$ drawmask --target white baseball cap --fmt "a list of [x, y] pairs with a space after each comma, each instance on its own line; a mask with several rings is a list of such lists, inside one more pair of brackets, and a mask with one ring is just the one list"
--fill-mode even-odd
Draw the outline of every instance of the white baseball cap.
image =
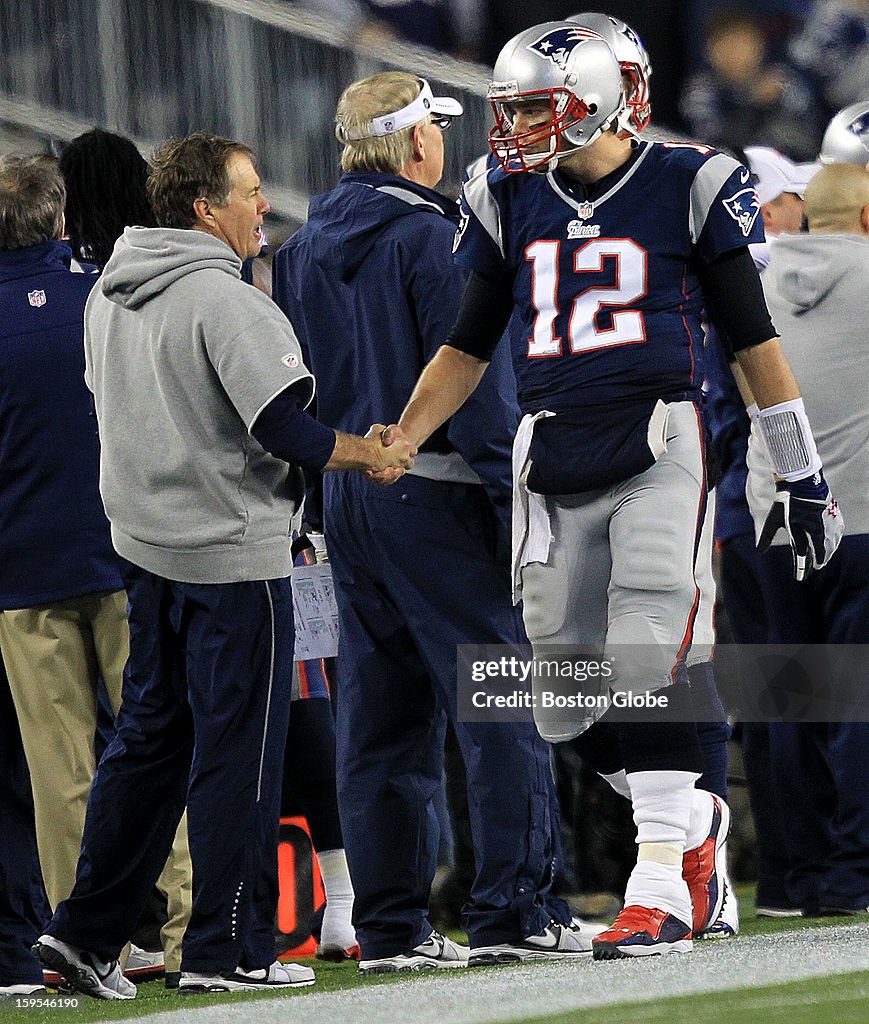
[[744, 151], [755, 179], [755, 185], [761, 205], [771, 202], [784, 193], [794, 193], [802, 198], [810, 181], [823, 165], [819, 163], [795, 163], [775, 149], [764, 147], [746, 147]]
[[364, 131], [348, 131], [341, 125], [340, 129], [342, 138], [348, 141], [357, 141], [370, 137], [384, 137], [402, 130], [421, 121], [428, 115], [439, 117], [455, 117], [463, 114], [463, 107], [457, 100], [447, 97], [435, 97], [428, 82], [420, 78], [421, 87], [418, 95], [412, 102], [396, 111], [373, 118]]

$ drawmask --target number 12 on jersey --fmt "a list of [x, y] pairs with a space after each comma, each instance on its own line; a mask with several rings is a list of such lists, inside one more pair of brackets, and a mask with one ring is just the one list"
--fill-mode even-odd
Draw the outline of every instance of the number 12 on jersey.
[[[573, 269], [575, 273], [603, 271], [605, 258], [615, 260], [615, 284], [584, 288], [573, 297], [568, 327], [570, 352], [577, 353], [619, 345], [643, 343], [646, 339], [644, 316], [640, 310], [625, 308], [646, 296], [648, 253], [633, 240], [608, 238], [589, 241], [574, 252]], [[558, 306], [559, 270], [561, 240], [538, 240], [527, 247], [524, 258], [531, 262], [531, 300], [536, 314], [527, 354], [530, 359], [562, 355], [562, 338], [555, 335], [555, 322], [561, 311]], [[622, 307], [612, 314], [612, 326], [602, 330], [597, 324], [597, 314], [606, 306]]]

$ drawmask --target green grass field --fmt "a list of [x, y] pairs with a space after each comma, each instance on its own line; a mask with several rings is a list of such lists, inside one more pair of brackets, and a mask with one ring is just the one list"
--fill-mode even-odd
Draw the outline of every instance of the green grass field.
[[862, 972], [756, 988], [719, 992], [713, 995], [692, 996], [629, 1004], [629, 1010], [624, 1004], [607, 1007], [584, 1009], [566, 1014], [524, 1020], [515, 1024], [602, 1024], [625, 1024], [629, 1021], [638, 1024], [865, 1024], [869, 1019], [869, 970]]
[[[585, 1008], [561, 1014], [525, 1018], [515, 1024], [635, 1024], [700, 1024], [858, 1024], [869, 1023], [869, 952], [867, 948], [867, 971], [827, 976], [760, 987], [735, 989], [706, 994], [657, 999], [644, 1002]], [[179, 1011], [230, 1004], [306, 998], [311, 993], [321, 994], [351, 989], [389, 986], [406, 978], [394, 975], [360, 980], [354, 964], [316, 964], [317, 985], [293, 993], [179, 997], [176, 992], [166, 990], [161, 980], [141, 984], [136, 1001], [108, 1002], [81, 997], [78, 1009], [17, 1008], [12, 1001], [0, 1002], [0, 1024], [15, 1021], [73, 1020], [82, 1023], [126, 1019], [154, 1013]], [[742, 936], [813, 930], [835, 923], [848, 923], [853, 919], [807, 919], [766, 920], [755, 917], [750, 890], [741, 892]], [[292, 1021], [291, 1009], [284, 1002], [281, 1017]], [[262, 1014], [250, 1004], [249, 1019], [256, 1020]], [[502, 1021], [515, 1020], [506, 1004]], [[495, 969], [500, 974], [514, 970], [511, 966]], [[423, 986], [428, 975], [418, 976]], [[852, 921], [865, 923], [867, 916]], [[739, 944], [739, 938], [725, 942]], [[634, 1000], [642, 991], [631, 995]], [[691, 959], [685, 958], [687, 969]]]

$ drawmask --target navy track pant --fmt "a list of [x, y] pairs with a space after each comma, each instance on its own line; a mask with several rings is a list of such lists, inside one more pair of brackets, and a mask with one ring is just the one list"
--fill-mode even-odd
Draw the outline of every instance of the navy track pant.
[[525, 643], [519, 612], [511, 606], [508, 571], [495, 560], [496, 532], [493, 511], [482, 487], [405, 476], [391, 488], [379, 488], [358, 477], [343, 475], [326, 479], [326, 532], [337, 593], [341, 631], [338, 664], [338, 787], [341, 821], [355, 894], [354, 920], [364, 959], [393, 956], [423, 942], [432, 929], [427, 917], [430, 888], [436, 865], [438, 830], [433, 800], [443, 773], [443, 713], [452, 720], [465, 765], [477, 874], [466, 909], [471, 947], [519, 940], [542, 929], [553, 917], [565, 920], [566, 907], [549, 894], [552, 871], [551, 773], [548, 747], [531, 724], [465, 723], [456, 720], [456, 646], [465, 643]]
[[162, 869], [186, 802], [193, 875], [193, 908], [183, 947], [183, 971], [205, 972], [269, 966], [274, 960], [273, 922], [277, 898], [277, 850], [281, 769], [289, 716], [293, 642], [292, 600], [288, 579], [207, 585], [172, 582], [128, 564], [124, 572], [129, 601], [131, 645], [116, 733], [100, 761], [91, 792], [76, 883], [71, 897], [60, 904], [48, 930], [54, 936], [106, 959], [114, 959], [134, 929], [146, 899]]

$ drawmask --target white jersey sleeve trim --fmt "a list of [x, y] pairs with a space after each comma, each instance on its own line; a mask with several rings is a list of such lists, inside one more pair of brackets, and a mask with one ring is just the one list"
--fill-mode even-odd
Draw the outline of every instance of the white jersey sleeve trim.
[[721, 189], [730, 176], [741, 166], [736, 160], [719, 152], [701, 165], [691, 186], [689, 202], [689, 226], [692, 243], [696, 245], [701, 235], [713, 204]]
[[484, 171], [466, 182], [463, 187], [463, 193], [469, 208], [474, 214], [486, 232], [496, 244], [502, 258], [506, 260], [506, 255], [503, 242], [499, 210], [488, 184], [488, 172]]

